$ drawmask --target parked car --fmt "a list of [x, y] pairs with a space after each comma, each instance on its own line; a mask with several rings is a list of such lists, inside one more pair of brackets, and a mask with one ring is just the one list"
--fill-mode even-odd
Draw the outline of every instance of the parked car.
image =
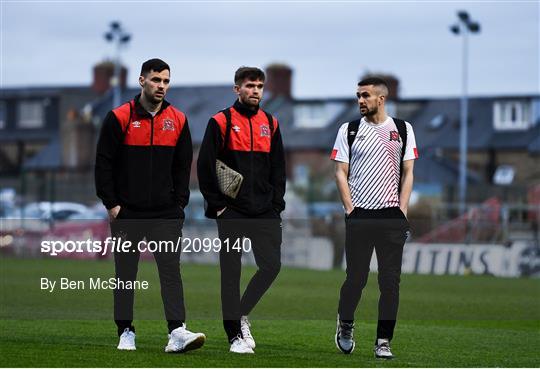
[[108, 219], [108, 214], [105, 208], [101, 209], [88, 209], [86, 212], [82, 213], [74, 213], [68, 216], [67, 220], [104, 220]]
[[85, 205], [71, 202], [34, 202], [18, 208], [12, 209], [2, 216], [2, 233], [10, 233], [14, 231], [23, 231], [27, 230], [36, 231], [43, 231], [48, 229], [51, 223], [59, 221], [66, 221], [70, 216], [86, 214], [89, 210]]
[[76, 214], [84, 214], [89, 211], [88, 207], [82, 204], [71, 202], [38, 202], [34, 203], [30, 203], [12, 214], [21, 219], [38, 219], [48, 221], [54, 221], [65, 220]]

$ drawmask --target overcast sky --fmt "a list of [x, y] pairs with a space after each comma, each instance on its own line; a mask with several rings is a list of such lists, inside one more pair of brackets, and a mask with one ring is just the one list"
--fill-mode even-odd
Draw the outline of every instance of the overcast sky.
[[112, 56], [114, 48], [106, 42], [103, 36], [112, 20], [119, 20], [133, 38], [121, 57], [129, 69], [129, 85], [135, 86], [141, 62], [153, 57], [159, 57], [171, 64], [173, 85], [230, 84], [235, 69], [242, 65], [263, 67], [273, 62], [287, 63], [294, 69], [293, 92], [296, 97], [352, 96], [359, 76], [368, 71], [395, 74], [401, 81], [401, 95], [405, 97], [456, 96], [461, 93], [461, 73], [462, 39], [449, 32], [449, 26], [457, 21], [456, 11], [464, 9], [482, 25], [481, 33], [470, 37], [469, 92], [474, 95], [517, 94], [540, 93], [539, 1], [442, 2], [426, 1], [330, 2], [214, 1], [210, 2], [58, 1], [36, 1], [32, 2], [1, 0], [1, 70], [0, 81], [4, 87], [47, 85], [85, 85], [91, 83], [91, 68], [96, 63]]

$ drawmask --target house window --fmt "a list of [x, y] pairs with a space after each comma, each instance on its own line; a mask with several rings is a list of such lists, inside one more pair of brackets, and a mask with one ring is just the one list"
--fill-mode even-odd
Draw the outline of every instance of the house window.
[[340, 102], [318, 102], [316, 103], [300, 103], [295, 106], [293, 111], [294, 117], [294, 124], [296, 128], [322, 128], [333, 122], [334, 119], [342, 112], [346, 105]]
[[496, 102], [494, 105], [494, 128], [497, 130], [527, 130], [531, 125], [531, 121], [529, 104], [527, 102], [519, 101], [509, 101], [507, 102]]
[[306, 104], [307, 105], [299, 105], [294, 108], [294, 121], [296, 127], [309, 128], [315, 128], [324, 127], [327, 122], [326, 119], [326, 113], [324, 109], [324, 105], [320, 104], [315, 105], [315, 104], [310, 105]]
[[395, 102], [393, 101], [386, 101], [385, 104], [385, 111], [387, 114], [388, 115], [392, 117], [396, 117], [397, 115], [397, 106]]
[[5, 129], [6, 125], [6, 105], [5, 101], [0, 101], [0, 129]]
[[17, 125], [18, 128], [29, 129], [41, 128], [45, 126], [44, 111], [44, 104], [40, 101], [22, 101], [18, 103], [17, 118], [18, 116]]
[[294, 184], [299, 187], [306, 188], [308, 187], [309, 183], [309, 176], [310, 172], [308, 166], [304, 164], [298, 164], [294, 166], [293, 172]]

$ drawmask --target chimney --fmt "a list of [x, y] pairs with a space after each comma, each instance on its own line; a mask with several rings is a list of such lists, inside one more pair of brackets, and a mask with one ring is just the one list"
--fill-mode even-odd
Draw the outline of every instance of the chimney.
[[292, 75], [293, 71], [288, 65], [275, 63], [267, 66], [266, 71], [266, 80], [265, 87], [266, 91], [270, 93], [273, 97], [278, 96], [283, 96], [287, 98], [292, 98]]
[[[114, 63], [110, 61], [104, 61], [94, 66], [93, 71], [93, 76], [94, 74], [92, 89], [97, 93], [101, 95], [108, 91], [112, 85], [112, 81], [114, 77]], [[120, 75], [120, 85], [122, 89], [126, 88], [127, 73], [127, 69], [123, 66], [121, 66]]]
[[394, 100], [394, 101], [398, 100], [399, 94], [399, 79], [394, 76], [390, 74], [377, 73], [373, 73], [367, 72], [369, 73], [364, 74], [361, 79], [363, 79], [371, 77], [375, 77], [383, 79], [387, 84], [389, 89], [389, 91], [388, 100]]

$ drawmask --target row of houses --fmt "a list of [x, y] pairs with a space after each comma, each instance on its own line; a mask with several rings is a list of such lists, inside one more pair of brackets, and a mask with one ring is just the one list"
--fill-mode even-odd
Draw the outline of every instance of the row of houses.
[[[18, 184], [25, 174], [55, 175], [57, 180], [74, 173], [84, 177], [80, 182], [88, 187], [79, 194], [87, 201], [94, 195], [90, 189], [96, 142], [102, 119], [112, 107], [112, 92], [108, 82], [113, 72], [112, 63], [101, 63], [95, 67], [92, 86], [23, 87], [2, 89], [0, 100], [0, 180], [3, 185], [10, 184], [16, 187], [27, 187], [31, 185]], [[468, 165], [469, 201], [479, 202], [490, 196], [490, 190], [498, 191], [493, 181], [498, 169], [504, 168], [510, 177], [511, 187], [518, 198], [522, 191], [540, 182], [540, 94], [514, 96], [474, 96], [469, 99], [469, 128]], [[286, 153], [289, 184], [306, 196], [308, 200], [335, 199], [335, 187], [333, 183], [333, 165], [329, 158], [338, 128], [343, 123], [357, 118], [359, 114], [356, 97], [304, 99], [292, 96], [293, 71], [286, 65], [273, 64], [266, 68], [267, 78], [263, 108], [277, 117], [281, 127]], [[442, 195], [445, 201], [454, 201], [458, 175], [460, 98], [400, 98], [398, 79], [388, 76], [391, 88], [387, 109], [389, 114], [410, 121], [414, 128], [420, 156], [415, 165], [415, 188], [421, 192]], [[233, 103], [235, 97], [230, 85], [172, 86], [165, 98], [188, 115], [196, 158], [209, 117]], [[127, 101], [140, 92], [138, 88], [128, 88], [122, 87], [122, 101]], [[58, 194], [58, 188], [55, 196], [60, 197], [78, 193], [73, 190]], [[197, 185], [194, 164], [192, 179], [193, 187]], [[66, 186], [75, 186], [75, 182], [67, 180]], [[127, 73], [124, 69], [122, 79], [125, 83]]]

